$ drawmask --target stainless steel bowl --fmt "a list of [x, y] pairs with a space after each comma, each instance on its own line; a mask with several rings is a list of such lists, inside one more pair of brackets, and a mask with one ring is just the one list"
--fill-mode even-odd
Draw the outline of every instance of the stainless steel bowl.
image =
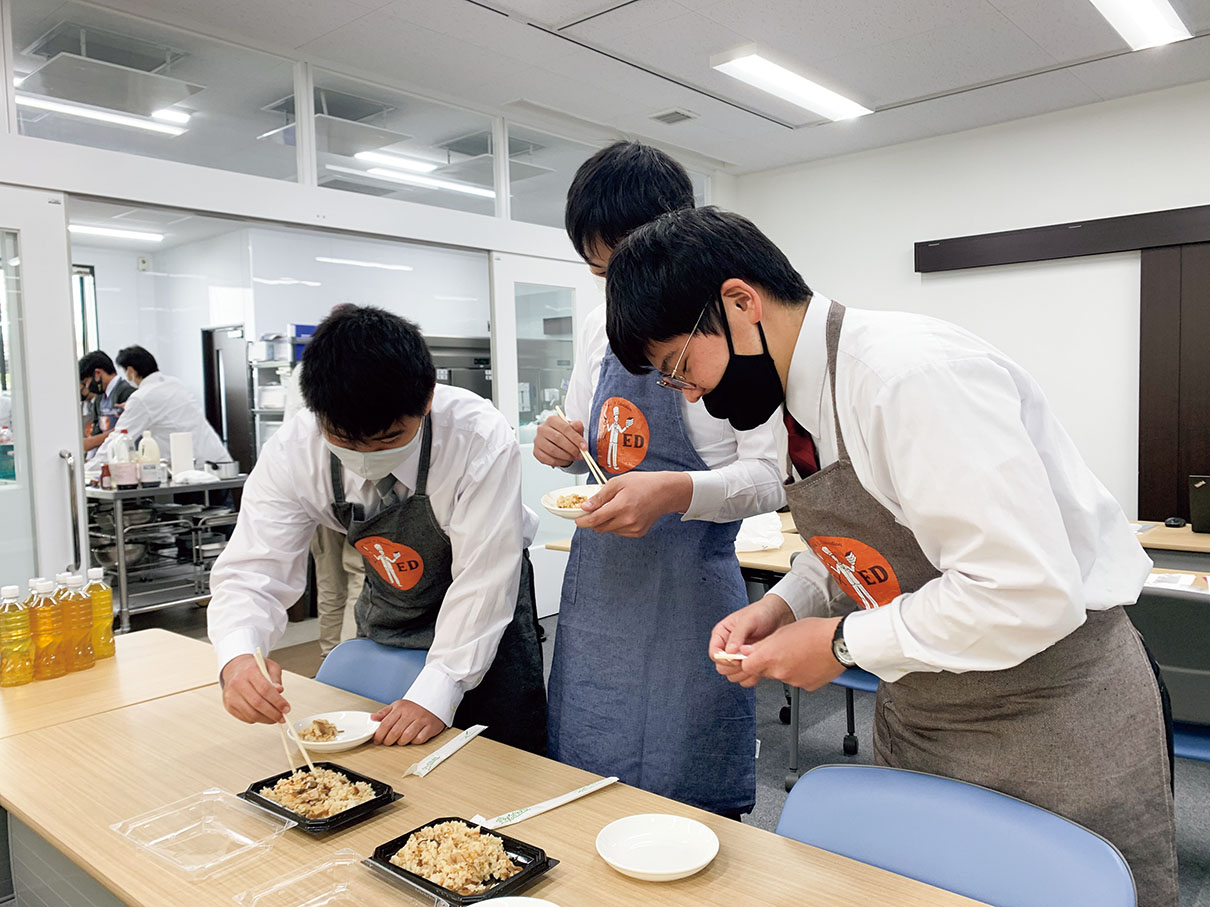
[[[93, 554], [100, 566], [107, 568], [117, 567], [117, 545], [106, 545], [93, 548]], [[129, 543], [125, 545], [126, 567], [136, 565], [145, 558], [147, 553], [147, 545]]]

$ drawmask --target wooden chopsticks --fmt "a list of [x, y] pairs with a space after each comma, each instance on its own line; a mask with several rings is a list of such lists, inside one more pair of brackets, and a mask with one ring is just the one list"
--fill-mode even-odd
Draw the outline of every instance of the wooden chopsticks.
[[[581, 449], [581, 455], [588, 465], [590, 471], [599, 484], [603, 486], [608, 481], [608, 477], [604, 473], [596, 461], [587, 450]], [[560, 406], [556, 405], [555, 410], [558, 416], [570, 424], [570, 422]]]
[[[307, 764], [311, 772], [315, 773], [315, 767], [303, 743], [287, 722], [278, 724], [282, 739], [283, 747], [286, 753], [288, 764], [292, 773], [294, 772], [293, 760], [290, 755], [289, 742], [293, 740]], [[257, 647], [254, 654], [258, 666], [263, 676], [272, 684], [272, 679], [268, 672], [261, 648]]]

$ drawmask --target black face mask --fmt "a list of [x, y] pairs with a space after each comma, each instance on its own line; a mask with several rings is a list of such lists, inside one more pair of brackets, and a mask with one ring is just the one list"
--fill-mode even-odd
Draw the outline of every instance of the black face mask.
[[102, 394], [104, 392], [104, 388], [101, 382], [97, 379], [93, 379], [88, 387], [90, 393], [98, 395]]
[[702, 398], [707, 411], [715, 418], [728, 420], [736, 430], [747, 431], [764, 424], [785, 400], [784, 390], [774, 361], [769, 352], [762, 326], [757, 323], [763, 349], [761, 354], [737, 355], [734, 350], [728, 322], [723, 312], [723, 327], [730, 355], [727, 367], [715, 388]]

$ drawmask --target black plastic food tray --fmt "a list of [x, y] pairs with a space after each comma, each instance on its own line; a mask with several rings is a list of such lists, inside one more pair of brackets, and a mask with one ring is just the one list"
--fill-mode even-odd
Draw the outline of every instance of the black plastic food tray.
[[559, 863], [557, 859], [549, 858], [544, 850], [492, 830], [482, 829], [484, 833], [495, 835], [502, 840], [505, 852], [514, 863], [523, 866], [522, 871], [478, 894], [464, 895], [450, 890], [392, 863], [391, 858], [416, 832], [446, 822], [460, 822], [473, 828], [483, 828], [476, 823], [457, 817], [447, 817], [432, 820], [377, 847], [368, 861], [376, 867], [440, 899], [453, 907], [477, 903], [493, 898], [516, 894]]
[[339, 772], [348, 777], [350, 781], [369, 783], [375, 795], [372, 799], [331, 816], [318, 819], [309, 819], [260, 794], [261, 789], [275, 785], [280, 780], [290, 776], [294, 772], [284, 772], [251, 784], [239, 797], [277, 815], [290, 819], [298, 823], [297, 828], [310, 833], [323, 833], [347, 826], [363, 820], [381, 808], [401, 798], [403, 794], [397, 794], [391, 786], [334, 763], [326, 762], [315, 762], [316, 767]]

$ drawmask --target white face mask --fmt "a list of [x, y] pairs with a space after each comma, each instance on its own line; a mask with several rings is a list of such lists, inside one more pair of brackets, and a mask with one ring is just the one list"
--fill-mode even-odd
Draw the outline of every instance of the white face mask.
[[603, 299], [606, 294], [607, 279], [605, 277], [594, 274], [592, 276]]
[[400, 447], [382, 450], [361, 452], [336, 446], [325, 438], [324, 442], [327, 447], [340, 461], [345, 468], [363, 478], [372, 481], [379, 481], [392, 473], [405, 462], [421, 441], [423, 430], [421, 426], [410, 441]]

